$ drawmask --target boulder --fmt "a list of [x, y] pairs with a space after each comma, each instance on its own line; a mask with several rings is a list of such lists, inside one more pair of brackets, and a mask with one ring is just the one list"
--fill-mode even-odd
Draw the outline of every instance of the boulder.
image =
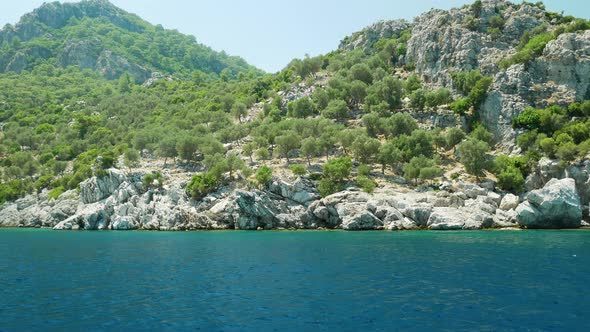
[[487, 196], [488, 192], [487, 190], [475, 184], [471, 183], [460, 182], [455, 185], [455, 191], [464, 193], [467, 197], [468, 198], [475, 199], [479, 196]]
[[515, 195], [511, 194], [506, 194], [502, 199], [499, 208], [504, 211], [507, 211], [515, 209], [518, 205], [520, 201], [519, 197]]
[[343, 217], [342, 228], [345, 230], [372, 230], [383, 229], [383, 222], [370, 212], [368, 211], [361, 211], [352, 215], [348, 215]]
[[491, 214], [484, 211], [474, 211], [467, 219], [463, 227], [464, 230], [476, 230], [489, 228], [493, 227], [494, 223], [494, 216]]
[[18, 227], [20, 223], [20, 214], [18, 210], [17, 204], [11, 203], [5, 203], [0, 209], [0, 227]]
[[514, 209], [509, 210], [505, 211], [507, 210], [498, 209], [495, 216], [494, 220], [493, 227], [497, 228], [512, 227], [516, 227], [518, 226], [517, 219], [517, 214]]
[[465, 216], [464, 212], [458, 209], [452, 208], [437, 207], [433, 208], [432, 212], [429, 217], [427, 224], [428, 228], [434, 230], [458, 230], [462, 229], [465, 224]]
[[408, 207], [402, 210], [402, 213], [407, 217], [413, 220], [418, 226], [423, 227], [427, 226], [430, 217], [433, 210], [432, 205], [425, 203], [419, 203]]
[[580, 227], [582, 218], [582, 208], [579, 196], [576, 190], [574, 179], [567, 178], [562, 180], [554, 179], [550, 180], [542, 189], [531, 191], [526, 197], [526, 201], [519, 205], [516, 210], [518, 223], [523, 227], [530, 228], [576, 228]]

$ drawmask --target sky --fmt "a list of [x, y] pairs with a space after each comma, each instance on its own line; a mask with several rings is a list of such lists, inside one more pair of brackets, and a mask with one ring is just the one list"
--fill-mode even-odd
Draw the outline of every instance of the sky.
[[[447, 9], [474, 2], [471, 0], [364, 0], [360, 1], [340, 0], [111, 0], [111, 2], [129, 12], [134, 13], [153, 24], [160, 24], [169, 29], [175, 29], [186, 34], [194, 35], [200, 43], [207, 45], [218, 51], [225, 50], [228, 54], [240, 56], [251, 64], [268, 72], [275, 72], [281, 70], [294, 58], [301, 58], [306, 54], [313, 56], [326, 53], [335, 49], [343, 38], [379, 20], [404, 18], [410, 20], [416, 16], [432, 8]], [[38, 7], [48, 0], [0, 0], [2, 7], [0, 14], [0, 27], [8, 23], [15, 24], [22, 15]], [[580, 17], [590, 19], [590, 0], [545, 0], [545, 5], [550, 10]]]

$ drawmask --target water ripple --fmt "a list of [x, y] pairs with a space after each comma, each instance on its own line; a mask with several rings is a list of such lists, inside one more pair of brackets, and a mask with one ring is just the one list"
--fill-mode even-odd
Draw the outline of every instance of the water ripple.
[[366, 330], [507, 331], [590, 330], [586, 309], [590, 306], [590, 292], [586, 286], [590, 273], [590, 232], [436, 232], [366, 233], [323, 232], [240, 232], [164, 233], [54, 232], [39, 230], [0, 230], [0, 331], [96, 330], [100, 331], [185, 330], [224, 331], [353, 331]]

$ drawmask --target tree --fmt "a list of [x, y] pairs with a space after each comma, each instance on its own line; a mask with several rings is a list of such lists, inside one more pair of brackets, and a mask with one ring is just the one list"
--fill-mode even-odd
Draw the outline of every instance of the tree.
[[132, 149], [130, 148], [125, 151], [124, 158], [125, 165], [130, 168], [138, 163], [140, 159], [140, 153], [136, 149]]
[[521, 171], [516, 167], [511, 165], [504, 169], [500, 171], [497, 175], [498, 180], [498, 184], [502, 189], [506, 190], [519, 192], [524, 189], [525, 180]]
[[326, 163], [323, 168], [323, 178], [320, 182], [318, 189], [322, 197], [325, 197], [336, 192], [341, 190], [343, 186], [343, 181], [348, 178], [351, 172], [352, 168], [352, 163], [350, 157], [341, 157], [330, 160]]
[[443, 173], [442, 169], [438, 167], [434, 166], [428, 166], [430, 167], [425, 167], [421, 169], [420, 170], [419, 178], [422, 180], [431, 180], [442, 175]]
[[571, 161], [575, 160], [578, 153], [578, 148], [575, 143], [571, 142], [566, 142], [564, 143], [559, 145], [555, 154], [560, 160], [567, 161]]
[[371, 137], [376, 137], [383, 132], [381, 121], [381, 119], [376, 113], [370, 112], [372, 113], [365, 114], [362, 119], [363, 124], [367, 131], [367, 134]]
[[233, 173], [235, 170], [239, 170], [245, 168], [245, 164], [244, 162], [237, 153], [231, 152], [226, 156], [225, 162], [226, 160], [227, 169], [228, 170], [230, 179], [234, 178], [233, 177]]
[[231, 113], [241, 124], [242, 120], [242, 117], [248, 114], [247, 109], [247, 108], [245, 104], [241, 102], [235, 102], [231, 108]]
[[256, 155], [258, 159], [264, 160], [268, 160], [270, 156], [270, 153], [267, 148], [263, 147], [261, 148], [260, 148], [256, 151]]
[[422, 155], [428, 157], [432, 157], [434, 152], [433, 143], [432, 137], [430, 133], [423, 130], [414, 130], [410, 136], [403, 135], [396, 140], [396, 144], [401, 151], [404, 158], [404, 160], [408, 161], [415, 157]]
[[478, 81], [473, 87], [467, 97], [470, 102], [472, 106], [477, 107], [484, 102], [487, 96], [487, 92], [493, 81], [491, 77], [484, 77]]
[[341, 120], [349, 116], [349, 110], [347, 104], [342, 100], [331, 100], [328, 105], [327, 108], [322, 111], [322, 115], [327, 118], [332, 119]]
[[253, 155], [256, 148], [256, 144], [252, 142], [245, 144], [244, 146], [242, 150], [242, 151], [245, 155], [249, 157], [251, 163], [253, 163], [252, 155]]
[[356, 80], [352, 82], [349, 87], [348, 92], [350, 103], [350, 104], [358, 106], [359, 105], [363, 103], [367, 94], [367, 84], [361, 81]]
[[417, 181], [420, 177], [422, 169], [427, 168], [434, 167], [434, 161], [430, 158], [421, 155], [412, 158], [409, 162], [405, 164], [403, 168], [404, 174], [404, 178], [408, 181], [414, 180], [414, 183], [417, 184]]
[[292, 150], [298, 149], [301, 145], [301, 137], [293, 131], [289, 131], [284, 134], [276, 138], [278, 152], [282, 155], [286, 157], [288, 163], [290, 163], [289, 154]]
[[167, 136], [162, 140], [160, 142], [157, 151], [157, 155], [164, 158], [164, 166], [166, 166], [167, 160], [169, 158], [174, 158], [174, 159], [178, 156], [177, 143], [176, 137], [172, 136]]
[[418, 89], [414, 91], [413, 91], [411, 95], [410, 96], [410, 106], [418, 111], [423, 111], [425, 107], [426, 103], [426, 92], [422, 89]]
[[402, 135], [411, 135], [412, 132], [419, 128], [415, 119], [406, 113], [396, 113], [388, 119], [387, 124], [388, 137], [396, 137]]
[[355, 81], [356, 80], [361, 81], [367, 84], [372, 84], [373, 80], [373, 76], [371, 72], [371, 70], [368, 65], [363, 63], [359, 63], [352, 66], [349, 73], [349, 77], [351, 81]]
[[183, 159], [189, 161], [194, 161], [196, 153], [199, 147], [199, 141], [194, 137], [186, 136], [181, 138], [177, 142], [176, 149], [177, 147], [178, 156]]
[[447, 104], [452, 101], [452, 99], [451, 94], [449, 90], [444, 88], [443, 88], [427, 93], [425, 97], [426, 106], [431, 107], [436, 107], [438, 106]]
[[365, 135], [357, 137], [354, 141], [352, 145], [352, 150], [357, 160], [363, 163], [370, 163], [379, 151], [381, 144], [378, 139], [371, 138]]
[[323, 166], [323, 174], [324, 178], [328, 179], [334, 182], [340, 182], [348, 178], [352, 170], [352, 160], [348, 157], [339, 157], [341, 158], [336, 158], [329, 161]]
[[378, 155], [378, 160], [382, 166], [382, 173], [385, 173], [386, 166], [390, 166], [394, 170], [396, 166], [402, 159], [402, 155], [399, 149], [393, 141], [388, 141], [380, 147]]
[[466, 97], [461, 99], [457, 100], [450, 105], [450, 106], [454, 113], [462, 115], [468, 112], [469, 111], [471, 106], [469, 101]]
[[311, 157], [313, 157], [317, 155], [320, 151], [320, 146], [318, 140], [312, 137], [308, 137], [310, 138], [307, 138], [302, 141], [301, 152], [303, 156], [307, 159], [309, 165], [311, 166]]
[[386, 77], [370, 86], [367, 91], [367, 97], [366, 99], [369, 105], [377, 105], [384, 101], [388, 104], [390, 109], [398, 109], [401, 105], [401, 101], [403, 93], [403, 86], [402, 82], [398, 79], [391, 76], [386, 76]]
[[133, 83], [131, 78], [129, 74], [126, 72], [124, 74], [120, 76], [118, 83], [118, 89], [120, 93], [127, 93], [131, 92], [131, 88]]
[[489, 150], [489, 146], [487, 143], [477, 139], [469, 139], [459, 144], [458, 149], [459, 154], [461, 163], [464, 165], [467, 172], [478, 177], [483, 174], [483, 170], [484, 170], [487, 164], [487, 158], [486, 154]]
[[412, 93], [422, 88], [422, 84], [419, 78], [415, 75], [412, 75], [408, 77], [408, 78], [405, 82], [405, 89], [408, 93]]
[[453, 127], [447, 131], [445, 136], [446, 146], [447, 149], [455, 149], [456, 145], [460, 143], [466, 136], [465, 132], [459, 128]]
[[323, 110], [327, 107], [330, 100], [329, 96], [324, 89], [319, 88], [315, 90], [314, 94], [312, 95], [312, 99], [314, 103], [317, 110], [321, 112]]
[[306, 118], [314, 114], [314, 105], [309, 97], [304, 97], [292, 102], [287, 105], [288, 111], [288, 115], [292, 117], [299, 118]]

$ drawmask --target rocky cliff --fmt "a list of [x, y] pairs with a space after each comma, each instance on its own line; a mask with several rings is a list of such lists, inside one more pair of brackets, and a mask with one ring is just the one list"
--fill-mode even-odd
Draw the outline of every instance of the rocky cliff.
[[433, 230], [471, 230], [495, 228], [576, 228], [587, 224], [582, 222], [582, 210], [589, 211], [587, 196], [581, 200], [578, 192], [587, 193], [590, 186], [588, 180], [589, 169], [586, 165], [569, 171], [585, 176], [585, 183], [577, 187], [574, 179], [553, 179], [541, 188], [519, 197], [463, 182], [445, 183], [439, 192], [418, 192], [395, 186], [380, 187], [373, 195], [352, 188], [321, 199], [312, 182], [302, 177], [291, 183], [277, 178], [262, 190], [246, 188], [225, 187], [196, 202], [186, 195], [184, 182], [169, 177], [164, 187], [145, 187], [141, 180], [144, 174], [138, 173], [126, 174], [118, 169], [110, 169], [100, 178], [94, 177], [81, 184], [79, 193], [75, 191], [66, 192], [57, 199], [48, 199], [47, 193], [27, 196], [12, 203], [7, 203], [0, 208], [0, 227], [51, 227], [57, 230], [150, 230], [170, 231], [226, 229], [248, 230], [293, 229], [394, 230], [428, 229]]
[[[476, 13], [472, 5], [448, 10], [432, 10], [418, 17], [411, 23], [403, 21], [386, 21], [377, 23], [343, 40], [339, 49], [350, 50], [359, 48], [370, 49], [379, 38], [389, 38], [404, 31], [411, 31], [411, 37], [408, 41], [406, 57], [399, 60], [407, 65], [411, 64], [423, 80], [437, 86], [452, 88], [452, 72], [479, 70], [485, 75], [493, 78], [493, 84], [487, 98], [479, 110], [479, 117], [493, 133], [499, 145], [509, 151], [515, 149], [516, 132], [512, 127], [512, 120], [528, 106], [543, 108], [553, 104], [564, 105], [590, 98], [590, 40], [590, 31], [560, 34], [556, 39], [548, 43], [540, 55], [527, 65], [517, 64], [502, 70], [500, 63], [520, 50], [523, 37], [534, 31], [545, 31], [554, 32], [559, 28], [558, 19], [536, 5], [527, 3], [516, 4], [503, 0], [486, 0]], [[500, 33], [494, 34], [491, 29], [497, 25]]]

